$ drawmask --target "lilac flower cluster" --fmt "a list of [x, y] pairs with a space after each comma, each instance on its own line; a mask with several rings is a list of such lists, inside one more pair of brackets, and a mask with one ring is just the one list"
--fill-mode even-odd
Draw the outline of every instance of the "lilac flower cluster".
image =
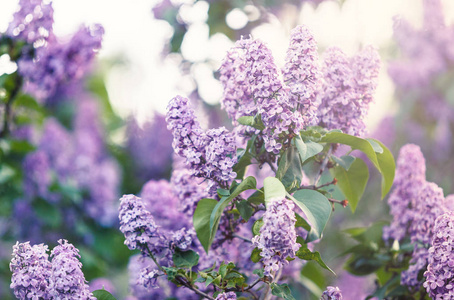
[[383, 229], [383, 240], [394, 239], [401, 240], [406, 236], [409, 225], [413, 220], [414, 214], [413, 212], [415, 205], [416, 198], [421, 187], [425, 181], [425, 174], [426, 170], [425, 159], [418, 145], [408, 144], [401, 148], [397, 161], [397, 166], [394, 184], [394, 189], [388, 200], [390, 208], [390, 213], [393, 217], [392, 223]]
[[328, 129], [340, 129], [346, 133], [358, 136], [362, 136], [365, 132], [365, 126], [363, 120], [367, 113], [370, 103], [373, 99], [372, 96], [377, 86], [377, 82], [380, 65], [380, 60], [377, 51], [373, 48], [369, 46], [352, 58], [348, 58], [344, 52], [338, 48], [332, 47], [326, 50], [323, 71], [324, 81], [318, 94], [320, 98], [321, 103], [318, 111], [319, 115], [320, 125]]
[[190, 170], [182, 168], [184, 169], [177, 169], [172, 172], [171, 181], [172, 189], [179, 201], [178, 210], [185, 213], [189, 216], [193, 216], [195, 209], [197, 204], [200, 199], [208, 197], [203, 184], [198, 184], [194, 179], [191, 174]]
[[[160, 114], [155, 114], [152, 120], [141, 125], [139, 125], [137, 121], [133, 119], [129, 121], [127, 130], [128, 134], [127, 148], [134, 161], [134, 170], [142, 179], [156, 179], [164, 177], [170, 170], [172, 159], [172, 138], [166, 127], [165, 117]], [[149, 154], [153, 152], [153, 156]]]
[[279, 79], [279, 73], [270, 51], [262, 41], [250, 39], [242, 39], [236, 42], [234, 48], [229, 51], [220, 68], [220, 80], [224, 87], [224, 93], [221, 104], [235, 125], [241, 116], [255, 116], [259, 113], [265, 128], [261, 131], [249, 128], [241, 128], [240, 134], [258, 134], [264, 141], [266, 150], [277, 155], [288, 136], [301, 130], [310, 125], [320, 125], [330, 129], [341, 129], [345, 132], [356, 135], [362, 135], [365, 130], [364, 119], [376, 88], [380, 62], [377, 51], [369, 46], [352, 58], [348, 58], [338, 47], [328, 50], [322, 71], [318, 63], [317, 45], [310, 31], [305, 26], [299, 26], [292, 31], [290, 43], [283, 72], [284, 84]]
[[454, 212], [450, 211], [438, 217], [435, 222], [434, 233], [432, 241], [432, 245], [429, 251], [428, 265], [427, 270], [424, 274], [426, 280], [423, 285], [425, 287], [427, 292], [432, 299], [450, 299], [454, 298], [454, 284], [453, 286], [454, 274], [451, 269], [454, 265], [454, 239]]
[[14, 291], [15, 296], [19, 299], [50, 299], [48, 292], [49, 283], [48, 280], [51, 274], [51, 264], [48, 260], [48, 248], [46, 245], [42, 244], [31, 246], [29, 242], [19, 244], [18, 241], [14, 247], [13, 245], [13, 257], [10, 264], [10, 269], [12, 273], [12, 282], [10, 286]]
[[194, 112], [189, 106], [187, 98], [177, 96], [169, 102], [166, 120], [168, 125], [168, 129], [171, 130], [174, 137], [173, 143], [173, 147], [176, 153], [181, 156], [186, 158], [186, 165], [189, 166], [194, 176], [204, 178], [210, 180], [209, 187], [211, 192], [215, 191], [218, 185], [223, 187], [227, 186], [229, 181], [235, 178], [236, 174], [233, 170], [233, 165], [237, 162], [236, 153], [236, 149], [233, 135], [223, 127], [217, 129], [213, 129], [203, 132], [195, 117]]
[[51, 3], [43, 0], [19, 0], [19, 10], [13, 15], [13, 20], [9, 25], [7, 29], [6, 34], [12, 38], [16, 39], [20, 39], [32, 44], [36, 43], [37, 47], [44, 45], [44, 43], [53, 33], [53, 9]]
[[326, 290], [323, 293], [320, 299], [321, 300], [342, 300], [343, 298], [341, 292], [341, 291], [338, 287], [328, 286]]
[[59, 43], [56, 38], [50, 39], [47, 45], [36, 50], [36, 54], [34, 58], [27, 57], [19, 61], [18, 66], [19, 73], [26, 79], [26, 91], [34, 95], [39, 99], [45, 100], [55, 94], [58, 88], [62, 85], [81, 79], [89, 68], [97, 52], [101, 47], [102, 36], [104, 32], [103, 28], [99, 25], [95, 25], [91, 27], [83, 27], [77, 31], [68, 43]]
[[50, 296], [54, 299], [76, 299], [74, 298], [96, 300], [96, 299], [90, 292], [83, 273], [81, 269], [82, 264], [79, 260], [80, 257], [79, 250], [65, 240], [58, 240], [59, 245], [54, 248], [51, 253], [52, 261], [52, 273], [49, 279]]
[[318, 124], [317, 109], [320, 104], [319, 98], [315, 96], [321, 82], [322, 74], [320, 69], [317, 48], [317, 44], [312, 34], [306, 26], [298, 26], [292, 30], [289, 48], [287, 49], [286, 62], [283, 71], [283, 78], [289, 89], [289, 102], [296, 106], [297, 110], [301, 112], [304, 119], [304, 125], [314, 125]]
[[24, 161], [23, 168], [25, 172], [24, 188], [27, 200], [36, 197], [40, 197], [52, 203], [58, 203], [61, 198], [61, 194], [50, 191], [51, 184], [57, 183], [63, 185], [68, 185], [87, 192], [83, 204], [87, 214], [103, 225], [111, 225], [116, 217], [117, 206], [116, 202], [120, 180], [120, 171], [117, 162], [109, 156], [105, 148], [103, 138], [104, 130], [99, 121], [98, 107], [94, 99], [88, 98], [80, 101], [73, 124], [74, 131], [70, 132], [55, 119], [49, 118], [44, 125], [42, 134], [36, 143], [37, 150], [27, 155]]
[[81, 270], [82, 265], [79, 260], [79, 250], [65, 240], [58, 240], [59, 245], [54, 248], [51, 254], [52, 260], [48, 261], [49, 255], [47, 254], [48, 248], [45, 244], [30, 246], [29, 242], [13, 245], [13, 257], [10, 264], [10, 269], [13, 273], [11, 287], [14, 291], [15, 296], [19, 299], [96, 299], [89, 290], [88, 285]]
[[153, 217], [150, 212], [146, 210], [144, 202], [140, 198], [133, 195], [124, 195], [120, 200], [121, 202], [119, 210], [120, 230], [125, 235], [125, 245], [131, 250], [138, 249], [145, 253], [151, 252], [150, 254], [154, 255], [161, 252], [160, 236], [158, 232], [158, 227], [155, 223]]
[[147, 289], [152, 288], [157, 288], [158, 286], [156, 285], [158, 273], [156, 269], [152, 269], [148, 267], [142, 269], [139, 278], [138, 282], [142, 285]]
[[216, 300], [236, 300], [237, 298], [236, 294], [233, 292], [229, 292], [225, 293], [220, 293], [216, 298]]
[[434, 224], [437, 217], [445, 213], [446, 209], [444, 205], [444, 197], [442, 189], [433, 183], [425, 182], [421, 188], [415, 201], [415, 205], [414, 216], [409, 228], [409, 230], [411, 241], [414, 246], [414, 250], [410, 262], [410, 266], [408, 270], [402, 272], [401, 283], [413, 288], [420, 289], [421, 283], [418, 279], [418, 275], [421, 270], [424, 270], [427, 264], [429, 254], [428, 249], [434, 234]]
[[252, 240], [254, 246], [261, 250], [261, 256], [265, 271], [265, 275], [273, 277], [275, 273], [284, 265], [288, 264], [287, 257], [293, 258], [300, 247], [296, 240], [295, 224], [296, 220], [294, 210], [294, 205], [292, 201], [284, 199], [270, 199], [265, 213], [263, 216], [263, 225], [260, 230], [260, 235], [255, 236]]

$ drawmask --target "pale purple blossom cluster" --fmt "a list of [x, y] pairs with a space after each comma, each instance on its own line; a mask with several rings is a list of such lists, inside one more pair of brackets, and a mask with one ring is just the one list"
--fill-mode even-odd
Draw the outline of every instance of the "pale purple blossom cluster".
[[10, 269], [13, 273], [11, 287], [14, 291], [15, 296], [19, 299], [32, 299], [36, 300], [41, 299], [96, 299], [89, 290], [87, 282], [81, 269], [82, 265], [80, 261], [79, 250], [65, 240], [58, 240], [59, 245], [55, 247], [51, 253], [51, 261], [49, 261], [48, 248], [45, 244], [30, 246], [29, 242], [23, 243], [17, 243], [13, 248], [13, 257], [10, 264]]
[[407, 234], [407, 230], [414, 217], [413, 209], [414, 210], [416, 198], [421, 187], [425, 181], [426, 166], [424, 157], [419, 146], [412, 144], [407, 144], [401, 148], [398, 156], [396, 172], [394, 183], [394, 189], [388, 200], [390, 209], [390, 213], [393, 217], [392, 223], [388, 226], [384, 227], [383, 232], [383, 240], [391, 239], [402, 240]]
[[410, 262], [410, 266], [408, 270], [402, 272], [401, 279], [401, 283], [410, 287], [413, 288], [419, 289], [422, 283], [418, 279], [418, 275], [421, 270], [424, 270], [427, 265], [429, 253], [428, 250], [429, 246], [434, 234], [434, 226], [436, 218], [446, 212], [446, 209], [444, 205], [444, 197], [442, 189], [433, 183], [425, 182], [422, 186], [415, 201], [415, 205], [414, 216], [409, 228], [409, 232], [412, 244], [414, 245], [414, 250]]
[[198, 184], [196, 180], [192, 177], [191, 172], [187, 169], [183, 168], [181, 169], [177, 169], [172, 172], [171, 183], [172, 189], [176, 196], [179, 200], [178, 209], [180, 211], [187, 214], [188, 216], [192, 216], [199, 200], [208, 197], [206, 190], [203, 184]]
[[433, 299], [454, 299], [454, 274], [453, 270], [454, 264], [454, 212], [450, 211], [438, 217], [435, 222], [434, 233], [431, 246], [429, 250], [428, 264], [427, 271], [424, 272], [425, 281], [423, 285], [429, 295]]
[[343, 299], [341, 291], [338, 287], [328, 286], [326, 290], [323, 293], [320, 299], [321, 300], [341, 300]]
[[263, 217], [263, 225], [260, 230], [260, 234], [254, 237], [252, 240], [254, 246], [261, 250], [261, 260], [264, 266], [265, 275], [273, 277], [276, 272], [283, 266], [288, 264], [287, 257], [294, 258], [300, 246], [296, 241], [297, 236], [295, 229], [295, 224], [296, 220], [294, 210], [294, 205], [292, 201], [285, 199], [279, 199], [270, 199], [267, 205], [266, 211]]
[[79, 260], [80, 257], [79, 250], [65, 240], [58, 240], [59, 245], [54, 248], [51, 253], [52, 261], [52, 271], [49, 282], [50, 295], [52, 299], [85, 299], [96, 300], [96, 299], [89, 290], [89, 287], [81, 269], [82, 264]]
[[105, 30], [99, 25], [95, 25], [90, 27], [83, 27], [78, 30], [68, 42], [62, 43], [58, 41], [56, 37], [49, 40], [46, 46], [36, 49], [35, 57], [25, 57], [18, 62], [18, 69], [20, 73], [24, 77], [26, 84], [24, 89], [39, 99], [46, 99], [54, 95], [61, 86], [75, 81], [83, 77], [91, 65], [97, 52], [101, 47], [102, 36]]
[[320, 125], [330, 129], [340, 129], [347, 133], [355, 135], [363, 135], [365, 131], [364, 119], [376, 88], [380, 63], [377, 51], [372, 47], [368, 46], [352, 58], [348, 58], [340, 49], [333, 47], [328, 50], [323, 67], [319, 65], [316, 43], [310, 31], [305, 26], [298, 26], [292, 32], [285, 65], [282, 71], [284, 83], [280, 79], [280, 75], [270, 51], [261, 40], [245, 39], [238, 40], [234, 47], [229, 51], [220, 68], [220, 80], [224, 87], [224, 93], [220, 103], [236, 126], [241, 116], [260, 116], [265, 128], [262, 131], [248, 127], [240, 129], [241, 134], [258, 134], [263, 141], [268, 152], [278, 154], [288, 137], [311, 125]]
[[373, 99], [372, 95], [377, 87], [380, 64], [378, 53], [373, 47], [368, 46], [350, 59], [341, 49], [332, 46], [325, 51], [325, 58], [322, 69], [324, 81], [318, 94], [321, 102], [318, 113], [320, 125], [328, 129], [340, 129], [344, 132], [352, 135], [361, 136], [365, 134], [365, 128], [364, 119], [368, 112], [369, 106]]
[[9, 25], [7, 29], [6, 34], [12, 38], [23, 40], [31, 44], [37, 42], [37, 46], [44, 45], [45, 41], [53, 34], [53, 9], [50, 2], [43, 0], [19, 0], [19, 7], [18, 11], [14, 13], [13, 20]]
[[168, 129], [171, 130], [174, 137], [173, 144], [173, 148], [178, 155], [186, 159], [186, 164], [192, 172], [195, 177], [205, 178], [209, 180], [209, 187], [211, 192], [215, 191], [218, 186], [227, 187], [228, 183], [236, 177], [236, 173], [233, 170], [233, 166], [237, 161], [234, 135], [223, 127], [216, 129], [211, 129], [205, 132], [201, 128], [194, 114], [194, 112], [190, 107], [187, 98], [177, 96], [168, 103], [166, 120], [168, 125]]
[[227, 292], [225, 293], [220, 293], [216, 298], [216, 300], [236, 300], [237, 298], [236, 294], [234, 293], [236, 292]]
[[51, 264], [48, 260], [48, 249], [47, 245], [41, 244], [31, 246], [29, 242], [23, 243], [17, 242], [15, 246], [13, 246], [13, 257], [10, 264], [10, 269], [12, 273], [12, 282], [10, 286], [14, 291], [14, 295], [19, 299], [50, 299], [48, 292], [49, 283], [48, 280], [51, 274]]
[[145, 204], [142, 199], [133, 195], [124, 195], [120, 200], [121, 202], [119, 210], [120, 230], [125, 235], [125, 245], [131, 250], [139, 249], [144, 253], [149, 253], [153, 255], [161, 252], [162, 244], [160, 235], [158, 231], [158, 227], [155, 222], [150, 212], [145, 208]]
[[320, 103], [316, 93], [321, 83], [322, 75], [319, 64], [319, 58], [317, 50], [317, 44], [312, 34], [306, 26], [298, 26], [292, 30], [289, 47], [287, 52], [285, 65], [282, 72], [284, 81], [289, 89], [289, 102], [292, 103], [296, 110], [301, 112], [304, 119], [304, 125], [314, 125], [318, 124], [317, 110]]
[[172, 162], [172, 137], [166, 127], [165, 116], [159, 114], [155, 114], [152, 120], [148, 121], [143, 124], [139, 124], [137, 120], [131, 119], [128, 124], [127, 131], [128, 138], [127, 145], [128, 150], [134, 162], [134, 170], [141, 179], [155, 179], [162, 178], [169, 173]]

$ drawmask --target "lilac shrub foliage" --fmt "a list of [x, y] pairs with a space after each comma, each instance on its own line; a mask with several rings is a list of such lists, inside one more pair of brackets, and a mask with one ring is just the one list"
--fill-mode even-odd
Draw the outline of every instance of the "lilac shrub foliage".
[[79, 260], [79, 250], [65, 240], [59, 240], [57, 245], [51, 252], [51, 261], [49, 261], [49, 257], [47, 245], [41, 244], [31, 246], [29, 242], [23, 243], [17, 243], [13, 248], [13, 257], [10, 264], [10, 269], [12, 273], [12, 280], [11, 287], [14, 291], [15, 296], [19, 299], [96, 299], [89, 290], [87, 283], [81, 269], [82, 265]]
[[[119, 218], [126, 245], [131, 249], [141, 249], [141, 254], [133, 257], [129, 262], [131, 292], [136, 298], [163, 297], [179, 291], [181, 299], [190, 299], [196, 295], [212, 299], [233, 299], [245, 292], [256, 299], [267, 290], [254, 287], [270, 283], [273, 296], [280, 289], [287, 289], [280, 283], [296, 281], [307, 257], [315, 257], [314, 248], [310, 242], [318, 237], [316, 232], [309, 235], [307, 226], [302, 226], [308, 212], [296, 206], [294, 200], [287, 199], [285, 194], [269, 198], [267, 188], [257, 191], [255, 187], [278, 175], [280, 169], [279, 158], [286, 154], [289, 148], [296, 149], [293, 139], [299, 137], [303, 144], [300, 133], [322, 125], [329, 130], [344, 122], [342, 130], [359, 135], [365, 133], [363, 121], [375, 90], [379, 64], [378, 53], [369, 46], [352, 58], [346, 58], [350, 90], [339, 87], [327, 97], [324, 90], [334, 75], [325, 74], [319, 61], [316, 41], [307, 27], [299, 26], [292, 31], [290, 44], [283, 70], [278, 68], [270, 51], [264, 42], [250, 38], [239, 40], [228, 53], [219, 70], [221, 82], [224, 86], [224, 96], [221, 102], [236, 129], [230, 131], [224, 127], [208, 129], [202, 129], [188, 98], [176, 95], [168, 104], [166, 117], [167, 127], [173, 136], [172, 145], [178, 158], [174, 158], [174, 167], [170, 180], [151, 180], [144, 184], [140, 196], [126, 195], [121, 199]], [[342, 109], [349, 118], [348, 124], [333, 113], [330, 122], [320, 112], [322, 102], [327, 112], [336, 110], [336, 100], [345, 103]], [[313, 182], [300, 167], [296, 185], [302, 189], [318, 189], [318, 179]], [[329, 199], [317, 192], [324, 200], [324, 208], [328, 218], [332, 208]], [[196, 281], [183, 270], [188, 267], [199, 274]], [[330, 299], [342, 299], [338, 290], [329, 290]], [[179, 258], [184, 255], [189, 266], [181, 267]], [[213, 225], [216, 230], [205, 231], [204, 227]], [[332, 62], [326, 59], [325, 66], [329, 70]], [[216, 208], [226, 203], [217, 216]], [[247, 198], [255, 198], [257, 202], [249, 202]], [[207, 212], [207, 217], [198, 217]]]

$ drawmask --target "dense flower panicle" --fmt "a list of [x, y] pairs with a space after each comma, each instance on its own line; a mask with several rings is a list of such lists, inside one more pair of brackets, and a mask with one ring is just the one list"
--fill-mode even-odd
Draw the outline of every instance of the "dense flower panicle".
[[51, 275], [51, 264], [48, 260], [48, 248], [46, 245], [42, 244], [31, 246], [29, 242], [23, 243], [17, 242], [15, 246], [13, 246], [13, 257], [10, 264], [10, 269], [12, 273], [12, 281], [10, 286], [14, 291], [15, 296], [19, 299], [31, 299], [35, 300], [42, 299], [52, 299], [48, 291], [49, 283], [49, 279]]
[[319, 109], [319, 115], [320, 125], [328, 129], [340, 129], [346, 133], [358, 136], [362, 136], [365, 132], [365, 126], [363, 120], [367, 113], [372, 96], [377, 84], [380, 62], [376, 50], [371, 47], [367, 47], [361, 52], [352, 58], [348, 58], [344, 52], [336, 47], [331, 47], [326, 50], [324, 63], [322, 68], [324, 79], [321, 90], [317, 93], [321, 99], [321, 103]]
[[287, 52], [285, 65], [282, 73], [285, 84], [289, 87], [289, 103], [303, 115], [305, 126], [312, 125], [318, 124], [317, 109], [319, 105], [319, 99], [315, 96], [321, 82], [321, 73], [317, 49], [317, 44], [312, 34], [306, 26], [298, 26], [292, 30], [290, 44]]
[[245, 62], [245, 78], [246, 84], [250, 86], [250, 91], [257, 106], [263, 123], [265, 127], [261, 134], [265, 143], [265, 149], [277, 155], [282, 147], [281, 134], [287, 132], [299, 132], [304, 126], [303, 118], [299, 112], [295, 112], [289, 102], [288, 87], [284, 86], [279, 78], [279, 73], [270, 50], [266, 46], [261, 40], [243, 39], [237, 42], [236, 45], [244, 50]]
[[454, 273], [452, 269], [454, 266], [454, 212], [450, 211], [438, 217], [435, 222], [434, 233], [431, 247], [429, 250], [427, 271], [425, 271], [424, 276], [426, 280], [423, 285], [429, 295], [433, 299], [454, 299], [454, 287], [453, 283], [454, 279]]
[[423, 0], [424, 7], [423, 12], [423, 29], [430, 31], [434, 31], [439, 29], [445, 27], [443, 8], [441, 0]]
[[36, 46], [42, 46], [47, 39], [53, 34], [53, 10], [51, 2], [43, 0], [20, 0], [19, 5], [19, 10], [14, 15], [13, 20], [9, 25], [7, 29], [6, 34], [12, 38], [25, 40], [27, 42], [31, 44], [38, 42]]
[[20, 73], [24, 78], [26, 82], [25, 90], [40, 99], [45, 99], [52, 96], [62, 84], [67, 84], [81, 78], [89, 68], [97, 52], [101, 47], [102, 36], [105, 30], [100, 25], [96, 25], [89, 27], [83, 27], [77, 31], [68, 43], [61, 43], [55, 38], [49, 41], [47, 45], [36, 50], [36, 54], [34, 58], [25, 57], [18, 62], [18, 69]]
[[124, 195], [120, 200], [121, 202], [119, 210], [120, 230], [125, 236], [125, 245], [131, 250], [138, 249], [147, 254], [149, 250], [153, 254], [160, 251], [156, 240], [160, 240], [160, 236], [158, 232], [158, 227], [155, 223], [153, 217], [145, 207], [145, 204], [142, 199], [133, 195]]
[[28, 197], [40, 196], [46, 199], [48, 195], [48, 189], [52, 182], [51, 167], [48, 156], [44, 151], [38, 150], [28, 154], [25, 158], [23, 163], [24, 175], [24, 179], [23, 183], [25, 192]]
[[198, 183], [192, 176], [190, 171], [184, 168], [175, 170], [172, 173], [171, 181], [172, 189], [176, 197], [179, 199], [178, 210], [192, 217], [196, 207], [199, 200], [208, 197], [204, 183]]
[[338, 287], [328, 286], [326, 290], [323, 293], [320, 299], [321, 300], [341, 300], [343, 299], [341, 291]]
[[228, 185], [228, 182], [235, 178], [236, 174], [233, 170], [233, 165], [237, 162], [235, 140], [233, 134], [223, 127], [208, 130], [205, 134], [202, 130], [195, 117], [193, 110], [189, 108], [188, 99], [178, 96], [169, 102], [166, 120], [168, 125], [168, 129], [172, 131], [174, 138], [173, 143], [173, 147], [176, 153], [186, 159], [186, 164], [191, 171], [193, 176], [208, 179], [210, 192], [215, 192], [216, 188], [220, 185], [224, 187]]
[[232, 120], [234, 125], [238, 125], [237, 120], [243, 116], [256, 116], [258, 109], [251, 94], [250, 87], [246, 80], [246, 63], [244, 55], [245, 50], [241, 48], [238, 41], [234, 47], [228, 51], [219, 70], [220, 74], [220, 80], [224, 88], [223, 96], [221, 100], [221, 108], [224, 109]]
[[166, 127], [165, 116], [159, 114], [155, 114], [152, 120], [140, 125], [138, 123], [135, 119], [131, 119], [128, 123], [127, 131], [128, 135], [127, 147], [134, 161], [135, 170], [142, 179], [156, 179], [164, 177], [169, 171], [171, 166], [173, 149], [172, 148], [172, 137]]
[[235, 140], [234, 135], [224, 127], [221, 127], [216, 129], [211, 129], [206, 132], [206, 144], [204, 157], [206, 162], [202, 169], [205, 174], [206, 178], [211, 178], [213, 181], [209, 183], [209, 187], [212, 192], [216, 190], [220, 182], [223, 186], [227, 186], [230, 181], [236, 178], [237, 174], [233, 171], [233, 167], [237, 162]]
[[419, 289], [423, 283], [418, 278], [419, 273], [426, 268], [428, 261], [429, 254], [428, 249], [434, 235], [434, 226], [436, 218], [446, 212], [444, 200], [443, 190], [434, 183], [427, 182], [422, 185], [414, 204], [414, 216], [409, 228], [409, 230], [411, 241], [414, 246], [414, 249], [410, 263], [409, 269], [403, 272], [401, 278], [401, 283], [415, 289]]
[[236, 300], [237, 298], [236, 294], [234, 293], [236, 292], [228, 292], [226, 293], [220, 293], [216, 298], [216, 300]]
[[425, 181], [426, 166], [424, 157], [419, 146], [412, 144], [407, 144], [401, 148], [398, 156], [396, 172], [394, 183], [394, 189], [388, 200], [390, 208], [390, 213], [393, 217], [391, 225], [384, 227], [383, 234], [383, 239], [387, 240], [391, 238], [399, 240], [403, 239], [407, 232], [409, 225], [413, 220], [414, 216], [415, 202], [420, 189], [424, 185]]
[[260, 230], [260, 235], [255, 236], [252, 240], [254, 246], [259, 248], [261, 251], [262, 260], [265, 270], [265, 275], [272, 276], [276, 272], [284, 265], [288, 264], [287, 257], [293, 258], [300, 247], [300, 246], [296, 241], [296, 237], [295, 225], [296, 219], [294, 211], [294, 205], [292, 201], [284, 199], [271, 199], [268, 204], [266, 211], [263, 217], [263, 225]]
[[90, 299], [97, 300], [90, 291], [87, 282], [81, 269], [82, 264], [79, 260], [80, 257], [79, 250], [65, 240], [59, 240], [59, 245], [54, 248], [51, 253], [52, 261], [52, 274], [50, 278], [49, 288], [52, 299], [60, 299], [64, 300], [79, 299]]

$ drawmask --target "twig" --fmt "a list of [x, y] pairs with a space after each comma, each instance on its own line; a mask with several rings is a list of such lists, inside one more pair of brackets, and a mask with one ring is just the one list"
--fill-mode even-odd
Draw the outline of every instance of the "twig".
[[305, 186], [299, 186], [301, 187], [297, 189], [299, 190], [304, 189], [308, 189], [317, 190], [324, 187], [331, 185], [335, 185], [337, 184], [337, 180], [335, 177], [332, 181], [318, 186], [313, 185]]
[[316, 177], [314, 182], [314, 186], [316, 186], [321, 177], [321, 176], [325, 169], [332, 151], [332, 148], [330, 147], [320, 167], [319, 172]]
[[13, 102], [16, 98], [22, 86], [23, 81], [21, 76], [17, 75], [18, 76], [15, 83], [16, 83], [14, 88], [12, 91], [10, 96], [5, 105], [4, 115], [3, 126], [2, 130], [0, 133], [0, 138], [2, 138], [6, 136], [9, 132], [9, 124], [11, 113], [11, 106]]
[[159, 269], [160, 270], [165, 273], [166, 273], [164, 269], [160, 265], [157, 261], [156, 259], [150, 250], [148, 246], [148, 244], [146, 244], [146, 248], [150, 257], [151, 257], [154, 262]]
[[332, 204], [333, 212], [334, 210], [334, 204], [336, 203], [342, 205], [344, 208], [347, 207], [348, 203], [348, 200], [347, 199], [343, 200], [337, 200], [332, 198], [328, 198], [328, 199]]
[[253, 243], [252, 242], [250, 239], [237, 235], [237, 234], [233, 234], [232, 236], [247, 242], [249, 243]]
[[275, 174], [277, 173], [277, 169], [275, 167], [271, 162], [267, 161], [267, 162], [271, 169]]
[[214, 298], [203, 292], [194, 287], [189, 283], [188, 283], [182, 275], [176, 275], [176, 278], [182, 285], [191, 290], [197, 294], [203, 297], [211, 300], [215, 300]]

